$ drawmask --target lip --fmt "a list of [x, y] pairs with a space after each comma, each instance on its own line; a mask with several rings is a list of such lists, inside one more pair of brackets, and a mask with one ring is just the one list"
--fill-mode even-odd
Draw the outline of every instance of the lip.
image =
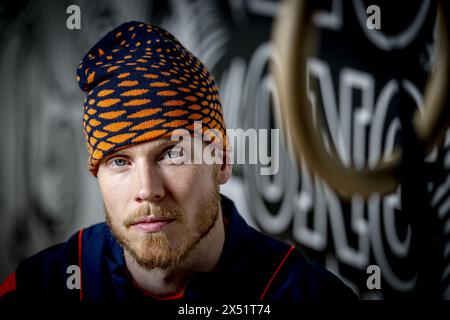
[[150, 217], [145, 217], [139, 219], [130, 226], [133, 227], [145, 232], [157, 232], [162, 230], [169, 224], [175, 220], [173, 219], [168, 218]]

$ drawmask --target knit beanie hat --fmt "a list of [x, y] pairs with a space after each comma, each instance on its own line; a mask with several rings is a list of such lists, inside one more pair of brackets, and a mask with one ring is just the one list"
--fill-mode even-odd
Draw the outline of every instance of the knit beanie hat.
[[83, 121], [83, 132], [86, 139], [89, 156], [88, 168], [96, 177], [99, 164], [104, 157], [120, 149], [143, 142], [161, 138], [169, 138], [176, 129], [185, 129], [194, 135], [194, 121], [201, 121], [203, 133], [209, 129], [216, 129], [220, 133], [217, 137], [226, 148], [226, 131], [218, 90], [212, 77], [203, 64], [185, 48], [180, 43], [173, 35], [161, 28], [140, 22], [128, 22], [107, 33], [83, 58], [77, 70], [77, 80], [81, 89], [88, 93], [84, 102]]

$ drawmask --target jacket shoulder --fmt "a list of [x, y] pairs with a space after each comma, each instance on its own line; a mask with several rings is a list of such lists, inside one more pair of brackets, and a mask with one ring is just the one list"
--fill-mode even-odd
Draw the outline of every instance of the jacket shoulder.
[[307, 300], [347, 300], [351, 301], [358, 300], [357, 296], [350, 287], [345, 284], [339, 277], [318, 263], [311, 260], [302, 254], [299, 250], [295, 250], [292, 259], [292, 263], [288, 267], [288, 274], [293, 273], [292, 278], [296, 279], [295, 283], [297, 288], [292, 290], [299, 294], [302, 289], [308, 293]]
[[271, 270], [270, 276], [266, 281], [266, 286], [260, 298], [271, 300], [286, 301], [342, 300], [357, 300], [357, 296], [344, 282], [331, 272], [321, 265], [309, 259], [298, 249], [293, 246], [273, 238], [251, 228], [253, 243], [253, 252], [261, 260], [272, 261], [267, 264]]
[[31, 296], [34, 298], [47, 299], [51, 297], [56, 298], [63, 298], [67, 295], [75, 294], [75, 290], [67, 290], [67, 279], [74, 271], [74, 266], [80, 268], [81, 264], [81, 251], [83, 244], [91, 238], [96, 237], [104, 233], [106, 227], [104, 223], [99, 223], [88, 228], [79, 230], [75, 233], [65, 242], [51, 246], [24, 260], [17, 266], [16, 273], [17, 291], [19, 296]]

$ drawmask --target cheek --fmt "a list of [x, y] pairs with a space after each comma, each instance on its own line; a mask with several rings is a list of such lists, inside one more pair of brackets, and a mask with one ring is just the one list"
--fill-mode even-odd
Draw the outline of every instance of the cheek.
[[125, 211], [126, 204], [128, 195], [125, 191], [130, 190], [125, 183], [118, 183], [114, 181], [105, 180], [101, 181], [99, 179], [99, 185], [102, 195], [104, 203], [112, 219], [119, 218], [120, 213]]
[[165, 179], [167, 190], [168, 188], [175, 197], [184, 202], [190, 199], [195, 200], [212, 188], [212, 173], [209, 167], [202, 165], [197, 165], [194, 164], [190, 165], [185, 165], [174, 170], [167, 170]]
[[166, 176], [166, 186], [169, 191], [170, 189], [171, 196], [176, 202], [178, 206], [182, 207], [187, 215], [188, 224], [195, 224], [196, 218], [205, 200], [205, 197], [213, 190], [214, 186], [211, 167], [204, 165], [187, 165], [176, 169]]

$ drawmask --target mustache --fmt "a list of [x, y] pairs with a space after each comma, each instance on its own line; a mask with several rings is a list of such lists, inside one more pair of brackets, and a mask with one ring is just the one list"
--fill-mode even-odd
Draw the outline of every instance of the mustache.
[[152, 217], [164, 219], [179, 220], [183, 217], [183, 210], [177, 208], [171, 209], [166, 208], [162, 207], [156, 207], [142, 206], [135, 210], [129, 217], [125, 219], [124, 224], [127, 228], [134, 224], [139, 220], [143, 218], [151, 216]]

